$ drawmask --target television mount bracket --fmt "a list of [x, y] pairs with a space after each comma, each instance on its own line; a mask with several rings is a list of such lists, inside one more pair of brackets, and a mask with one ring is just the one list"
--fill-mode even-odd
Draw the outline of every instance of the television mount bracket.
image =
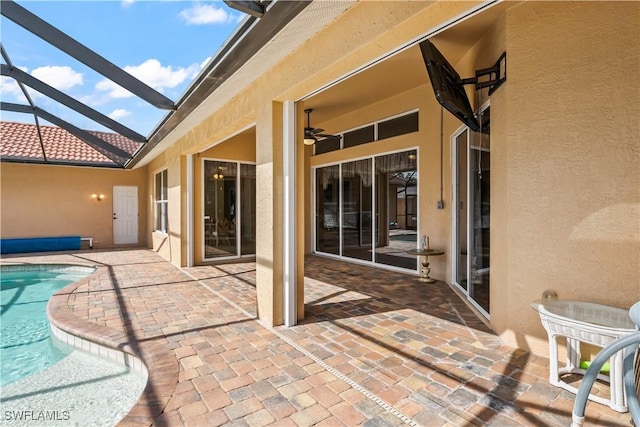
[[[475, 77], [462, 79], [460, 83], [464, 85], [474, 84], [477, 91], [483, 88], [489, 87], [488, 95], [490, 95], [501, 85], [506, 81], [506, 52], [503, 52], [495, 64], [491, 67], [477, 70], [475, 73]], [[484, 80], [483, 78], [488, 78], [488, 80]]]

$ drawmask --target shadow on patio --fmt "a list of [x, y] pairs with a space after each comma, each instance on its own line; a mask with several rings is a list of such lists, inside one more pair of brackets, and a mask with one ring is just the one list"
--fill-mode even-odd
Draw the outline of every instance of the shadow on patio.
[[[67, 288], [56, 297], [54, 317], [68, 331], [140, 355], [150, 369], [149, 384], [137, 404], [123, 421], [133, 425], [148, 425], [148, 419], [155, 419], [154, 425], [275, 425], [318, 426], [473, 425], [568, 425], [574, 396], [548, 384], [548, 360], [503, 345], [444, 282], [424, 286], [413, 276], [312, 256], [305, 258], [306, 318], [294, 327], [267, 328], [256, 320], [255, 262], [248, 262], [196, 267], [180, 270], [148, 250], [100, 251], [18, 258], [14, 262], [82, 262], [99, 266], [98, 273]], [[591, 404], [587, 411], [587, 423], [622, 426], [628, 424], [628, 414], [618, 414], [601, 405]]]

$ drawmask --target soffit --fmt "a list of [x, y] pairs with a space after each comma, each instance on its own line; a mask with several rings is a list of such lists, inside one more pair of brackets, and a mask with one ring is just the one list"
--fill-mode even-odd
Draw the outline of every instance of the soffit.
[[[156, 156], [169, 147], [206, 119], [215, 111], [221, 108], [235, 96], [247, 87], [249, 83], [257, 79], [301, 46], [357, 2], [353, 1], [313, 1], [274, 37], [267, 41], [263, 48], [230, 77], [213, 93], [196, 108], [180, 124], [137, 163], [135, 167], [143, 166], [148, 163]], [[210, 145], [218, 141], [202, 141], [203, 144]]]

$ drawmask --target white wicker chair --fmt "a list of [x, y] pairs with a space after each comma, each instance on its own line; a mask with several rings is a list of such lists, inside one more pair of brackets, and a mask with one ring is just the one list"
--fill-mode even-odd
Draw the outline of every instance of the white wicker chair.
[[640, 427], [640, 403], [639, 399], [640, 387], [640, 301], [632, 306], [629, 312], [631, 319], [636, 326], [636, 332], [630, 334], [618, 339], [606, 347], [595, 357], [586, 373], [578, 390], [574, 404], [572, 416], [572, 427], [581, 427], [584, 422], [586, 405], [590, 391], [597, 376], [604, 363], [612, 356], [619, 351], [623, 352], [624, 356], [623, 368], [624, 372], [624, 385], [628, 408], [634, 424]]

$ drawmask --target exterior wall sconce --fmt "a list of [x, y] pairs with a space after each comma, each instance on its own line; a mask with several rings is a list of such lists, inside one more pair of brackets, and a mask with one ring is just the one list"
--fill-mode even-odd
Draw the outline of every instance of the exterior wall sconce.
[[105, 195], [100, 193], [100, 194], [95, 193], [91, 195], [92, 199], [96, 200], [97, 201], [102, 201], [104, 199]]

